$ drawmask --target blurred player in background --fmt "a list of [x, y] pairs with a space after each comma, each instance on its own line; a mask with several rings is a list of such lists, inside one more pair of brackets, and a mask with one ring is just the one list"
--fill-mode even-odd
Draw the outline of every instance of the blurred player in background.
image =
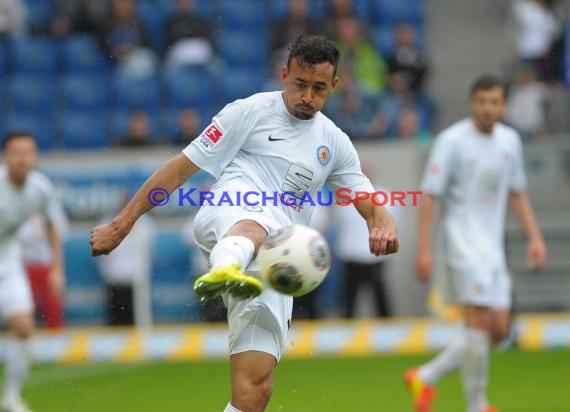
[[47, 177], [34, 169], [37, 159], [37, 147], [34, 139], [28, 132], [16, 132], [7, 135], [4, 140], [4, 149], [5, 167], [0, 168], [0, 258], [0, 316], [7, 322], [10, 333], [5, 345], [5, 385], [1, 405], [3, 412], [24, 412], [29, 410], [21, 400], [21, 389], [29, 368], [30, 356], [29, 339], [34, 327], [34, 306], [29, 284], [23, 265], [21, 247], [18, 237], [18, 230], [35, 214], [40, 214], [45, 218], [52, 258], [52, 265], [49, 277], [49, 286], [53, 294], [60, 296], [64, 287], [64, 278], [60, 238], [55, 223], [57, 208], [53, 186]]
[[[50, 286], [50, 274], [52, 269], [53, 259], [46, 222], [40, 213], [30, 218], [26, 224], [19, 230], [18, 237], [21, 243], [25, 268], [28, 275], [35, 305], [35, 317], [38, 325], [42, 325], [49, 329], [61, 329], [64, 325], [64, 306], [61, 295], [55, 293]], [[58, 207], [54, 209], [54, 221], [62, 243], [68, 230], [69, 223], [61, 202], [55, 201]]]
[[[94, 255], [109, 253], [121, 242], [138, 218], [154, 206], [150, 199], [159, 187], [170, 194], [201, 168], [218, 179], [212, 190], [217, 201], [226, 192], [235, 206], [202, 206], [195, 219], [196, 242], [209, 259], [211, 271], [196, 280], [194, 290], [202, 298], [211, 298], [222, 295], [228, 308], [232, 393], [231, 401], [225, 408], [226, 412], [244, 411], [257, 412], [265, 410], [272, 392], [274, 369], [284, 350], [284, 344], [291, 319], [292, 297], [264, 288], [258, 277], [245, 275], [246, 269], [250, 273], [258, 271], [255, 259], [256, 251], [272, 230], [295, 223], [308, 225], [313, 208], [310, 204], [300, 207], [290, 207], [276, 198], [281, 197], [289, 202], [298, 201], [308, 191], [314, 200], [326, 181], [334, 188], [350, 188], [353, 200], [357, 191], [370, 193], [375, 190], [361, 171], [357, 154], [348, 137], [320, 112], [337, 83], [336, 75], [340, 54], [336, 45], [324, 36], [301, 36], [291, 44], [287, 65], [282, 68], [281, 75], [284, 91], [261, 93], [229, 104], [215, 116], [212, 123], [185, 149], [150, 177], [127, 207], [109, 224], [93, 228], [91, 240]], [[354, 203], [368, 224], [370, 252], [377, 255], [397, 252], [398, 247], [396, 227], [390, 213], [363, 197]], [[249, 191], [259, 194], [257, 205], [236, 205], [237, 192], [245, 193]], [[275, 198], [262, 205], [262, 193]], [[280, 196], [276, 193], [291, 192], [291, 197]]]
[[506, 106], [506, 89], [501, 81], [491, 76], [483, 76], [473, 83], [470, 94], [471, 117], [460, 121], [442, 132], [435, 141], [422, 182], [423, 197], [420, 207], [418, 246], [416, 261], [416, 276], [421, 280], [428, 280], [432, 274], [433, 258], [431, 243], [432, 229], [436, 208], [441, 203], [442, 293], [447, 304], [459, 304], [463, 306], [465, 328], [451, 341], [441, 354], [430, 362], [406, 373], [406, 379], [417, 412], [429, 412], [435, 394], [434, 385], [448, 372], [461, 368], [468, 412], [489, 412], [498, 410], [489, 406], [486, 395], [490, 347], [504, 339], [509, 332], [511, 296], [511, 281], [504, 248], [505, 216], [509, 206], [529, 238], [527, 261], [529, 267], [536, 272], [545, 264], [547, 255], [545, 244], [536, 220], [527, 194], [521, 140], [517, 132], [499, 122]]

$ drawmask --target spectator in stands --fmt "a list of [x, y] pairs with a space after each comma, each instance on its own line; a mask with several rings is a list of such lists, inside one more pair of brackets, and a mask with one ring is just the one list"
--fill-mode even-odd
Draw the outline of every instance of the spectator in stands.
[[52, 32], [55, 36], [65, 36], [71, 33], [96, 33], [99, 27], [102, 23], [109, 6], [109, 0], [99, 0], [95, 1], [89, 0], [56, 0], [54, 6], [54, 12], [55, 16], [53, 21]]
[[202, 120], [199, 112], [191, 108], [187, 108], [182, 111], [178, 116], [178, 130], [179, 134], [176, 139], [176, 143], [185, 145], [189, 144], [193, 140], [201, 133]]
[[541, 134], [546, 130], [545, 112], [547, 101], [547, 89], [545, 84], [537, 81], [535, 71], [532, 66], [526, 65], [520, 68], [517, 80], [511, 90], [505, 115], [505, 120], [519, 132], [523, 138], [530, 138]]
[[26, 10], [22, 0], [0, 0], [0, 43], [10, 38], [15, 36], [19, 33], [25, 31], [25, 16]]
[[560, 30], [560, 26], [549, 6], [549, 0], [515, 0], [513, 4], [512, 13], [512, 26], [511, 31], [512, 39], [515, 45], [518, 61], [521, 63], [531, 64], [537, 72], [539, 80], [546, 80], [549, 72], [549, 55], [555, 40], [558, 36]]
[[386, 64], [381, 56], [376, 50], [373, 44], [363, 39], [361, 29], [361, 24], [358, 18], [352, 16], [340, 18], [337, 22], [337, 28], [339, 36], [338, 44], [343, 56], [343, 68], [347, 68], [353, 72], [356, 78], [359, 87], [372, 93], [380, 93], [385, 90], [386, 82]]
[[215, 43], [213, 35], [215, 30], [212, 22], [207, 21], [197, 14], [195, 10], [195, 0], [175, 0], [176, 8], [170, 17], [165, 21], [164, 30], [166, 37], [166, 63], [169, 68], [174, 68], [189, 65], [206, 65], [212, 62], [215, 57]]
[[387, 128], [387, 120], [385, 114], [379, 109], [375, 98], [363, 90], [358, 84], [354, 74], [347, 67], [341, 72], [339, 84], [336, 92], [331, 96], [326, 111], [327, 115], [343, 130], [354, 140], [369, 139], [379, 139], [385, 135]]
[[146, 146], [156, 144], [158, 141], [152, 137], [150, 123], [150, 119], [147, 113], [142, 110], [137, 110], [130, 115], [128, 123], [127, 134], [115, 142], [116, 145], [121, 146]]
[[[139, 219], [128, 236], [124, 240], [121, 245], [114, 250], [112, 254], [100, 256], [96, 259], [106, 288], [107, 325], [115, 326], [135, 325], [135, 301], [137, 288], [146, 289], [150, 281], [152, 262], [152, 245], [156, 230], [155, 223], [149, 215], [145, 215], [143, 219]], [[125, 205], [129, 198], [126, 192], [120, 208]]]
[[361, 27], [360, 30], [365, 39], [370, 39], [370, 29], [365, 21], [359, 18], [356, 14], [355, 6], [353, 0], [334, 0], [327, 2], [328, 6], [325, 16], [321, 21], [318, 26], [321, 33], [334, 40], [339, 41], [341, 37], [338, 28], [338, 24], [341, 19], [348, 17], [353, 17], [358, 20]]
[[148, 46], [149, 44], [143, 23], [138, 18], [136, 12], [136, 5], [134, 0], [111, 0], [109, 15], [105, 20], [101, 27], [100, 36], [102, 47], [117, 64], [119, 70], [128, 76], [149, 76], [155, 72], [157, 63], [155, 55]]
[[404, 106], [399, 110], [396, 127], [396, 137], [403, 139], [407, 139], [410, 138], [416, 140], [417, 143], [427, 148], [428, 145], [431, 138], [431, 133], [422, 127], [420, 116], [416, 108], [412, 106]]
[[[54, 292], [49, 283], [49, 275], [52, 268], [53, 258], [48, 236], [45, 219], [40, 215], [34, 215], [28, 221], [18, 232], [18, 237], [22, 247], [24, 263], [30, 282], [35, 308], [37, 325], [43, 325], [50, 329], [58, 329], [64, 326], [64, 309], [61, 295]], [[54, 201], [53, 222], [57, 228], [62, 243], [68, 231], [69, 222], [61, 204]]]
[[271, 36], [271, 51], [275, 51], [286, 48], [292, 40], [296, 39], [300, 34], [315, 34], [316, 23], [311, 18], [309, 12], [309, 0], [289, 0], [288, 14], [285, 18], [272, 23]]
[[427, 55], [418, 46], [416, 29], [410, 24], [401, 24], [396, 27], [394, 34], [395, 40], [395, 52], [388, 60], [389, 73], [402, 73], [405, 77], [409, 88], [415, 92], [419, 92], [423, 87], [425, 77], [427, 70]]

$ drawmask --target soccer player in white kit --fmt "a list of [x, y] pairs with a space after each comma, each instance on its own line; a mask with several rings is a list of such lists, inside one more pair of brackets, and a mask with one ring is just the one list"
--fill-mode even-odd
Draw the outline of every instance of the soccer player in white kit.
[[61, 246], [55, 222], [57, 218], [58, 207], [51, 182], [46, 176], [34, 170], [37, 158], [37, 146], [32, 136], [26, 132], [15, 132], [7, 135], [4, 141], [5, 166], [0, 169], [0, 315], [7, 324], [10, 332], [5, 349], [5, 386], [1, 404], [2, 412], [24, 412], [29, 410], [21, 400], [21, 389], [29, 368], [30, 358], [30, 350], [29, 339], [34, 327], [34, 306], [28, 279], [24, 266], [18, 234], [19, 229], [35, 214], [43, 215], [47, 223], [47, 231], [53, 262], [49, 278], [49, 284], [54, 294], [61, 295], [64, 285], [64, 281]]
[[446, 373], [461, 368], [468, 412], [490, 412], [498, 410], [488, 405], [486, 393], [490, 346], [504, 340], [509, 330], [509, 311], [511, 303], [511, 279], [507, 266], [504, 243], [505, 215], [509, 207], [529, 238], [527, 262], [531, 270], [539, 270], [546, 261], [546, 248], [527, 195], [521, 139], [515, 130], [499, 122], [506, 105], [506, 90], [501, 81], [491, 76], [483, 76], [473, 83], [470, 94], [470, 118], [462, 120], [443, 131], [435, 140], [423, 178], [416, 263], [416, 276], [422, 280], [430, 279], [433, 263], [431, 241], [431, 234], [437, 203], [441, 204], [442, 266], [441, 292], [447, 304], [459, 304], [463, 309], [465, 326], [436, 359], [407, 372], [405, 378], [411, 392], [416, 412], [429, 412], [435, 395], [434, 386]]
[[[374, 190], [368, 179], [361, 173], [359, 159], [348, 137], [320, 112], [337, 83], [336, 75], [340, 54], [334, 43], [321, 36], [301, 36], [291, 44], [287, 65], [281, 71], [283, 91], [257, 94], [229, 104], [213, 118], [212, 124], [177, 156], [151, 176], [131, 202], [110, 224], [93, 228], [91, 241], [94, 255], [111, 252], [126, 234], [140, 215], [153, 207], [147, 198], [153, 188], [165, 188], [170, 194], [198, 170], [203, 169], [218, 179], [212, 190], [215, 194], [215, 204], [226, 193], [235, 205], [202, 206], [195, 219], [195, 241], [209, 258], [211, 271], [195, 281], [195, 290], [198, 295], [208, 298], [221, 294], [228, 308], [230, 365], [231, 369], [232, 396], [224, 411], [256, 412], [265, 410], [272, 391], [273, 371], [283, 352], [292, 309], [292, 298], [264, 288], [257, 275], [256, 250], [272, 230], [295, 223], [308, 224], [313, 208], [308, 202], [302, 207], [284, 205], [275, 193], [287, 193], [298, 200], [306, 191], [316, 200], [326, 180], [332, 187], [345, 187], [352, 190], [353, 200], [357, 191], [371, 194]], [[375, 255], [394, 253], [398, 248], [397, 232], [393, 219], [385, 209], [372, 203], [369, 199], [361, 200], [359, 195], [355, 205], [368, 223], [370, 250]], [[249, 198], [249, 204], [245, 203], [246, 192], [254, 192]], [[237, 207], [238, 192], [243, 200]]]

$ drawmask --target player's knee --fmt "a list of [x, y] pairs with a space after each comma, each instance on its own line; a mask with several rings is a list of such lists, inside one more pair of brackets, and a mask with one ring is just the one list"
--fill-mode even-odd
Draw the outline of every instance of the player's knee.
[[251, 380], [247, 382], [242, 382], [238, 391], [234, 392], [234, 396], [232, 403], [241, 410], [252, 411], [263, 411], [268, 403], [273, 391], [273, 383], [271, 377], [261, 379]]

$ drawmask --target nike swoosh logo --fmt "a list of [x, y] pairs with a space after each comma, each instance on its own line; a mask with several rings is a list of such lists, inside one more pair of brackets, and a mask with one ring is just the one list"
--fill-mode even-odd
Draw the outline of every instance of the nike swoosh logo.
[[286, 139], [278, 138], [272, 138], [271, 134], [270, 136], [269, 134], [268, 141], [279, 141], [284, 140]]

